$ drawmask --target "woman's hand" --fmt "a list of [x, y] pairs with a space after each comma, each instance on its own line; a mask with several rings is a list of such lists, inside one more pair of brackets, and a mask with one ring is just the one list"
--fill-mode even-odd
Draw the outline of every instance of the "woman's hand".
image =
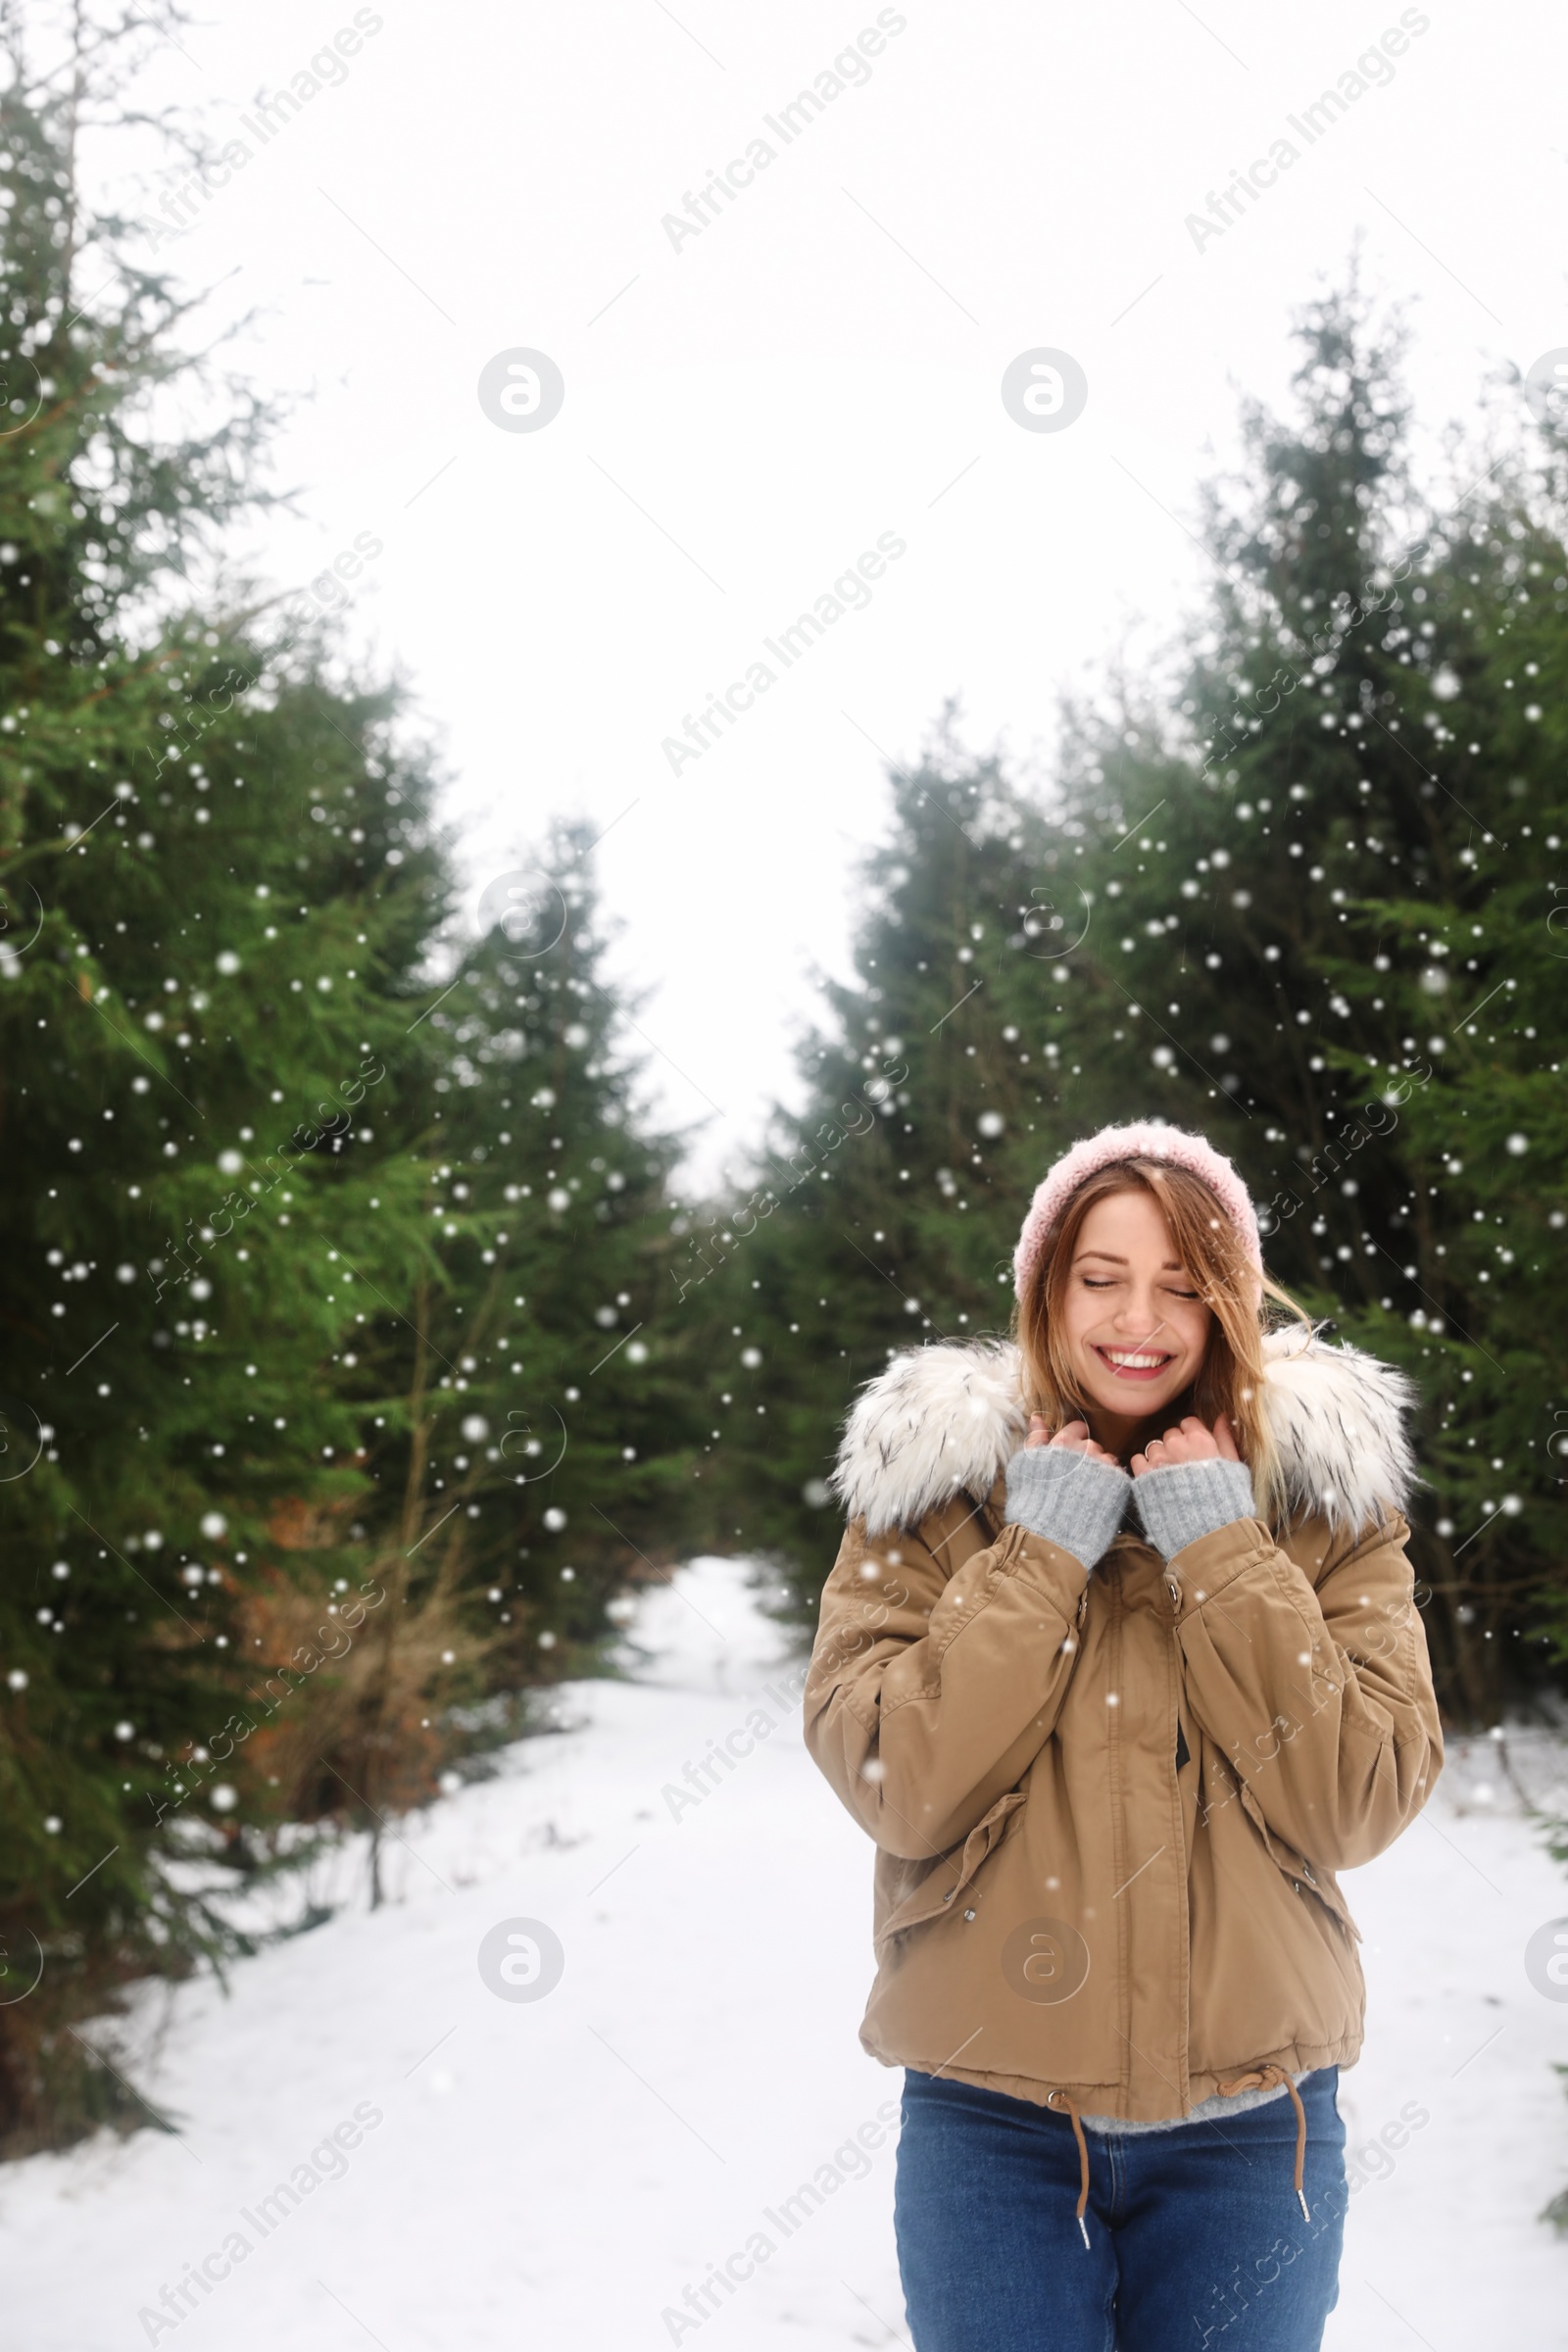
[[1031, 1415], [1027, 1447], [1052, 1446], [1081, 1452], [1113, 1468], [1121, 1468], [1115, 1456], [1098, 1445], [1091, 1436], [1086, 1422], [1080, 1419], [1069, 1423], [1053, 1436], [1048, 1423], [1041, 1415]]
[[1167, 1430], [1162, 1438], [1152, 1440], [1144, 1450], [1132, 1456], [1130, 1468], [1135, 1479], [1152, 1470], [1184, 1463], [1215, 1458], [1238, 1462], [1241, 1458], [1226, 1416], [1221, 1414], [1211, 1429], [1195, 1416], [1187, 1416], [1180, 1425]]

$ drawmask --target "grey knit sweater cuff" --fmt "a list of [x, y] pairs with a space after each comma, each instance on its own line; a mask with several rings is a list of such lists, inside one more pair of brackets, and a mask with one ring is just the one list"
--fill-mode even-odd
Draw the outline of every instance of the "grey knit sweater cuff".
[[1071, 1447], [1044, 1446], [1026, 1447], [1010, 1457], [1006, 1472], [1006, 1503], [1008, 1519], [1068, 1551], [1090, 1570], [1109, 1546], [1121, 1524], [1132, 1480], [1125, 1472]]
[[1250, 1475], [1245, 1463], [1210, 1457], [1197, 1461], [1172, 1464], [1148, 1471], [1133, 1482], [1134, 1501], [1147, 1536], [1167, 1561], [1184, 1547], [1239, 1520], [1256, 1514]]

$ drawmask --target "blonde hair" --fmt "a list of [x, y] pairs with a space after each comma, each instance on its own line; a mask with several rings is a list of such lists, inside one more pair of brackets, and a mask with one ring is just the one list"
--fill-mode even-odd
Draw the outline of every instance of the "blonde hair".
[[1209, 1187], [1197, 1175], [1171, 1163], [1134, 1157], [1100, 1169], [1077, 1188], [1049, 1238], [1031, 1288], [1014, 1311], [1013, 1335], [1023, 1358], [1028, 1406], [1056, 1430], [1073, 1418], [1088, 1418], [1089, 1402], [1070, 1364], [1062, 1336], [1062, 1303], [1079, 1235], [1091, 1206], [1113, 1195], [1139, 1189], [1151, 1194], [1163, 1216], [1177, 1253], [1213, 1316], [1202, 1364], [1189, 1391], [1191, 1411], [1211, 1426], [1221, 1412], [1228, 1418], [1264, 1517], [1277, 1529], [1289, 1510], [1284, 1479], [1264, 1408], [1263, 1338], [1272, 1325], [1267, 1302], [1272, 1300], [1308, 1329], [1311, 1320], [1293, 1298], [1252, 1263], [1232, 1221]]

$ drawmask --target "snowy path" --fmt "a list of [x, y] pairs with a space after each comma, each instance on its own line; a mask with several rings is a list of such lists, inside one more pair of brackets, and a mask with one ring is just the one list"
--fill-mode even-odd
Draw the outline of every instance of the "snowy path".
[[[471, 1786], [406, 1825], [388, 1908], [366, 1912], [361, 1871], [331, 1923], [240, 1965], [228, 1998], [207, 1982], [177, 1991], [147, 2082], [180, 2121], [179, 2139], [148, 2132], [0, 2170], [0, 2239], [7, 2343], [19, 2352], [127, 2352], [151, 2340], [188, 2352], [655, 2352], [672, 2339], [661, 2313], [761, 2230], [778, 2250], [680, 2342], [718, 2352], [877, 2346], [906, 2340], [891, 2232], [892, 2147], [877, 2119], [895, 2112], [900, 2078], [860, 2053], [855, 2034], [869, 1977], [869, 1848], [805, 1757], [774, 1633], [756, 1615], [734, 1566], [700, 1561], [647, 1603], [635, 1632], [647, 1658], [638, 1683], [576, 1685], [563, 1699], [594, 1727], [508, 1750], [500, 1779]], [[1568, 2101], [1549, 2062], [1568, 2061], [1568, 2009], [1532, 1989], [1521, 1957], [1531, 1932], [1568, 1909], [1568, 1884], [1522, 1821], [1465, 1796], [1490, 1771], [1486, 1745], [1454, 1759], [1429, 1814], [1385, 1859], [1349, 1880], [1370, 1983], [1369, 2055], [1342, 2080], [1341, 2105], [1356, 2149], [1414, 2102], [1431, 2117], [1352, 2198], [1342, 2300], [1326, 2338], [1333, 2352], [1464, 2352], [1484, 2337], [1549, 2352], [1568, 2345], [1568, 2246], [1532, 2218], [1568, 2178]], [[563, 1981], [539, 2000], [498, 1999], [480, 1979], [477, 1947], [493, 1926], [519, 1917], [547, 1923], [566, 1954]], [[760, 1705], [777, 1726], [719, 1785], [673, 1819], [663, 1789]], [[236, 2230], [252, 2248], [184, 2317], [156, 2330], [138, 2316], [205, 2257], [216, 2277]], [[762, 2217], [837, 2155], [843, 2185], [787, 2235]], [[257, 2208], [293, 2176], [299, 2204], [276, 2198], [264, 2236]], [[1538, 1791], [1553, 1753], [1536, 1742], [1527, 1756]]]

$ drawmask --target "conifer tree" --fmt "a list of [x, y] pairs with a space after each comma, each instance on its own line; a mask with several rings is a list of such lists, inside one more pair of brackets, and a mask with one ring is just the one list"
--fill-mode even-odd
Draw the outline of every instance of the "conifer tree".
[[834, 1428], [856, 1388], [898, 1350], [926, 1339], [975, 1337], [1006, 1329], [1013, 1201], [1048, 1143], [1042, 1056], [1020, 1047], [1020, 1004], [1063, 984], [1051, 906], [1018, 891], [1045, 831], [993, 762], [972, 763], [955, 750], [951, 710], [917, 769], [893, 775], [891, 837], [864, 865], [856, 984], [824, 986], [821, 1018], [800, 1048], [805, 1110], [776, 1114], [769, 1148], [752, 1171], [745, 1204], [713, 1202], [674, 1267], [707, 1316], [710, 1422], [709, 1477], [724, 1535], [799, 1565], [804, 1609], [815, 1594], [811, 1559], [832, 1537], [827, 1485]]
[[1344, 1335], [1408, 1365], [1423, 1399], [1419, 1439], [1431, 1485], [1416, 1506], [1413, 1547], [1445, 1701], [1480, 1719], [1568, 1646], [1559, 1568], [1565, 1522], [1548, 1456], [1565, 1374], [1559, 1335], [1536, 1304], [1562, 1259], [1554, 1189], [1561, 1037], [1552, 995], [1550, 857], [1566, 828], [1551, 690], [1562, 672], [1568, 567], [1561, 532], [1560, 452], [1523, 438], [1450, 502], [1418, 500], [1405, 475], [1397, 337], [1375, 334], [1354, 292], [1314, 305], [1302, 318], [1298, 420], [1288, 428], [1250, 414], [1251, 485], [1235, 507], [1213, 500], [1214, 621], [1188, 677], [1186, 741], [1144, 710], [1081, 728], [1068, 760], [1069, 796], [1109, 789], [1132, 835], [1116, 854], [1117, 920], [1092, 932], [1085, 967], [1139, 1000], [1146, 1098], [1164, 1115], [1215, 1132], [1265, 1203], [1274, 1271]]
[[[194, 604], [182, 578], [253, 498], [269, 415], [240, 388], [196, 382], [176, 290], [125, 260], [116, 220], [88, 218], [72, 177], [83, 109], [122, 114], [127, 56], [115, 27], [66, 74], [36, 74], [9, 17], [16, 77], [0, 102], [0, 282], [9, 338], [0, 489], [0, 1175], [9, 1248], [0, 1266], [0, 1472], [11, 1513], [0, 1597], [0, 1783], [10, 1834], [0, 1872], [0, 2149], [14, 2153], [144, 2109], [69, 2027], [112, 2008], [120, 1985], [235, 1951], [223, 1895], [299, 1840], [283, 1827], [329, 1817], [372, 1824], [424, 1795], [463, 1729], [452, 1704], [592, 1659], [618, 1576], [666, 1551], [678, 1380], [653, 1328], [600, 1368], [601, 1308], [629, 1320], [654, 1294], [667, 1140], [642, 1141], [633, 1087], [609, 1040], [617, 1011], [582, 937], [538, 955], [530, 1012], [492, 935], [447, 989], [426, 976], [455, 906], [448, 848], [432, 818], [433, 776], [392, 696], [346, 676], [312, 594], [257, 607], [244, 583]], [[186, 376], [218, 422], [178, 441], [159, 435], [152, 395]], [[542, 1475], [517, 1413], [548, 1439], [564, 1414], [575, 1450]], [[532, 1307], [526, 1375], [513, 1373], [522, 1309]], [[380, 553], [363, 538], [337, 567], [351, 576]], [[577, 879], [576, 930], [595, 919]]]
[[238, 392], [210, 430], [172, 443], [154, 428], [151, 397], [184, 371], [181, 306], [172, 286], [122, 260], [117, 222], [86, 218], [72, 173], [82, 113], [118, 90], [115, 39], [70, 74], [35, 77], [11, 21], [15, 79], [0, 104], [8, 429], [0, 437], [0, 965], [6, 1253], [0, 1284], [11, 1535], [0, 1603], [0, 1773], [10, 1829], [0, 1897], [8, 1974], [38, 1984], [0, 2009], [0, 2138], [12, 2148], [136, 2106], [63, 2028], [134, 1973], [180, 1968], [232, 1942], [200, 1879], [170, 1864], [231, 1844], [235, 1779], [218, 1766], [244, 1684], [242, 1599], [281, 1508], [309, 1512], [331, 1500], [355, 1425], [324, 1374], [351, 1309], [322, 1277], [334, 1237], [380, 1214], [387, 1256], [401, 1267], [416, 1243], [412, 1199], [401, 1222], [397, 1176], [378, 1184], [370, 1088], [404, 1085], [405, 991], [441, 905], [437, 853], [404, 846], [403, 824], [422, 811], [429, 780], [389, 749], [386, 700], [325, 686], [312, 599], [247, 627], [182, 608], [180, 573], [251, 498], [266, 411]]
[[[1407, 480], [1397, 334], [1374, 329], [1353, 288], [1304, 312], [1294, 419], [1248, 412], [1248, 478], [1208, 503], [1214, 599], [1173, 666], [1184, 682], [1167, 706], [1152, 685], [1115, 676], [1099, 704], [1071, 710], [1049, 805], [1030, 809], [985, 760], [968, 763], [968, 805], [998, 808], [982, 858], [929, 816], [930, 774], [894, 780], [894, 830], [874, 874], [859, 954], [862, 986], [834, 1002], [835, 1028], [809, 1052], [804, 1137], [830, 1108], [863, 1043], [895, 1030], [913, 1066], [906, 1173], [886, 1151], [856, 1157], [875, 1271], [848, 1255], [849, 1218], [776, 1219], [772, 1359], [802, 1399], [790, 1446], [735, 1448], [724, 1476], [771, 1498], [770, 1535], [808, 1608], [825, 1563], [803, 1493], [816, 1494], [842, 1404], [812, 1396], [823, 1362], [863, 1378], [896, 1340], [900, 1291], [920, 1300], [909, 1338], [1005, 1325], [1007, 1263], [1024, 1200], [1052, 1155], [1106, 1120], [1152, 1116], [1200, 1128], [1236, 1158], [1262, 1207], [1272, 1270], [1335, 1333], [1408, 1365], [1423, 1396], [1419, 1440], [1430, 1485], [1416, 1500], [1413, 1546], [1446, 1702], [1480, 1718], [1568, 1651], [1560, 1574], [1565, 1371], [1551, 1308], [1565, 1232], [1554, 1192], [1562, 1139], [1552, 858], [1568, 831], [1557, 744], [1568, 589], [1558, 448], [1521, 445], [1485, 487], [1423, 506]], [[937, 1060], [938, 1018], [974, 987], [953, 1028], [965, 1050]], [[928, 1006], [922, 990], [939, 969], [953, 985]], [[896, 974], [890, 1018], [870, 993]], [[950, 813], [967, 797], [950, 774]]]
[[496, 877], [480, 898], [483, 936], [459, 941], [458, 976], [432, 997], [426, 1016], [435, 1051], [404, 1177], [416, 1185], [425, 1242], [421, 1270], [398, 1316], [368, 1314], [371, 1337], [348, 1363], [361, 1423], [354, 1541], [389, 1598], [355, 1664], [340, 1669], [323, 1782], [298, 1752], [292, 1812], [333, 1808], [335, 1778], [375, 1832], [389, 1806], [426, 1792], [444, 1740], [428, 1710], [432, 1684], [468, 1702], [592, 1670], [622, 1587], [670, 1572], [698, 1511], [687, 1491], [695, 1424], [687, 1362], [692, 1328], [677, 1316], [663, 1265], [673, 1249], [663, 1193], [678, 1142], [648, 1123], [636, 1066], [622, 1046], [621, 1004], [600, 975], [610, 933], [594, 886], [585, 827], [557, 827], [532, 865]]

